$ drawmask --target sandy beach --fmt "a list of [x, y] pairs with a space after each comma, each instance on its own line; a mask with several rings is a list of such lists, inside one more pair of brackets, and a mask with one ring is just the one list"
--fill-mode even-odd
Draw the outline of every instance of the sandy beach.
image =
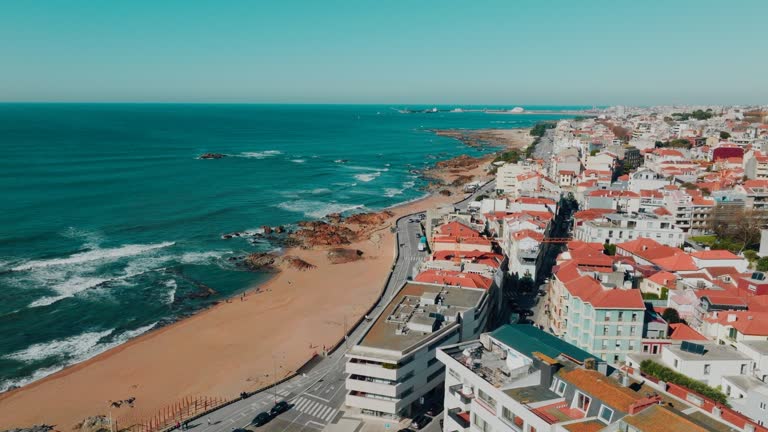
[[[400, 216], [459, 200], [464, 197], [459, 184], [449, 186], [457, 179], [486, 180], [485, 167], [491, 156], [457, 167], [448, 166], [430, 173], [430, 177], [441, 179], [445, 184], [433, 189], [434, 193], [421, 200], [390, 209], [394, 214], [380, 226], [368, 230], [369, 235], [346, 247], [363, 251], [363, 260], [334, 265], [327, 258], [327, 248], [305, 249], [296, 248], [286, 251], [317, 267], [310, 270], [284, 268], [268, 282], [246, 292], [244, 298], [235, 297], [179, 322], [141, 336], [91, 359], [19, 389], [0, 395], [0, 424], [3, 428], [20, 427], [43, 423], [55, 425], [58, 430], [69, 431], [86, 417], [110, 414], [110, 402], [135, 397], [134, 407], [111, 408], [112, 417], [150, 417], [163, 407], [188, 396], [233, 398], [243, 391], [253, 391], [274, 381], [273, 364], [279, 364], [277, 379], [288, 375], [325, 347], [333, 346], [342, 338], [345, 323], [354, 324], [379, 296], [394, 259], [394, 236], [389, 229]], [[526, 128], [509, 133], [510, 139], [502, 140], [506, 146], [522, 148], [530, 142]]]

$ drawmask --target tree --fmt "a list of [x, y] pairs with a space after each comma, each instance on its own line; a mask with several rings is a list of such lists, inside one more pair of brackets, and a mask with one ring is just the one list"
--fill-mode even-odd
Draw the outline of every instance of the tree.
[[759, 259], [758, 259], [757, 263], [756, 268], [759, 271], [768, 271], [768, 257], [764, 257]]
[[747, 258], [750, 263], [755, 261], [759, 258], [757, 252], [753, 250], [745, 250], [743, 253], [744, 257]]
[[604, 245], [604, 254], [610, 256], [615, 256], [616, 252], [616, 245], [607, 243], [605, 244]]
[[730, 138], [731, 136], [731, 134], [725, 131], [721, 131], [720, 134], [719, 133], [721, 139], [726, 140]]
[[680, 323], [681, 321], [679, 314], [676, 309], [672, 308], [666, 308], [662, 314], [662, 318], [669, 324]]
[[599, 150], [591, 150], [590, 152], [590, 156], [594, 156], [597, 155], [598, 151]]

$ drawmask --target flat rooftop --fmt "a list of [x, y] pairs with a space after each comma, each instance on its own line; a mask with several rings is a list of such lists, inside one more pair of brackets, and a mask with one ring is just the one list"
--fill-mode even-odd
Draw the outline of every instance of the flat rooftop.
[[416, 283], [411, 282], [406, 284], [390, 302], [360, 343], [359, 346], [401, 352], [421, 343], [446, 326], [454, 323], [457, 314], [477, 306], [485, 294], [484, 290], [468, 289], [452, 286]]
[[751, 348], [757, 352], [764, 355], [768, 355], [768, 340], [753, 340], [749, 341], [741, 341], [740, 343]]
[[540, 402], [558, 399], [562, 397], [561, 396], [545, 387], [541, 385], [536, 385], [532, 386], [508, 389], [502, 391], [506, 394], [517, 401], [524, 404]]
[[682, 350], [680, 343], [668, 345], [663, 349], [669, 350], [682, 359], [687, 360], [711, 360], [715, 361], [738, 360], [750, 360], [750, 358], [731, 347], [726, 345], [721, 345], [714, 343], [701, 343], [704, 347], [704, 354], [700, 354]]

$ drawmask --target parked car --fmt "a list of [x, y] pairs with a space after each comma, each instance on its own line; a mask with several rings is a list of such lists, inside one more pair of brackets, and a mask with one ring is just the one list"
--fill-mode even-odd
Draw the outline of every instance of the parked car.
[[270, 411], [269, 414], [274, 417], [286, 411], [290, 408], [290, 405], [285, 401], [280, 401], [275, 404]]
[[411, 429], [407, 428], [403, 428], [403, 429], [398, 430], [398, 432], [415, 432]]
[[436, 403], [430, 407], [426, 412], [427, 416], [434, 417], [438, 414], [443, 411], [443, 407], [440, 403]]
[[425, 415], [420, 415], [413, 419], [412, 423], [411, 424], [411, 428], [418, 430], [424, 427], [428, 424], [429, 424], [432, 419], [429, 417]]
[[251, 423], [257, 427], [262, 426], [268, 423], [271, 419], [271, 417], [269, 413], [265, 412], [261, 412], [253, 419]]

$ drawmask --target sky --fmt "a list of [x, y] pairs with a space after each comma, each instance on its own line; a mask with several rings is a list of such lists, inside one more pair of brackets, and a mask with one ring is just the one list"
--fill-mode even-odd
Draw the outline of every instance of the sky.
[[768, 104], [768, 0], [611, 0], [388, 1], [278, 0], [271, 1], [143, 0], [121, 1], [66, 0], [16, 1], [0, 0], [0, 101], [105, 102], [385, 103], [414, 104], [588, 105], [725, 104]]

